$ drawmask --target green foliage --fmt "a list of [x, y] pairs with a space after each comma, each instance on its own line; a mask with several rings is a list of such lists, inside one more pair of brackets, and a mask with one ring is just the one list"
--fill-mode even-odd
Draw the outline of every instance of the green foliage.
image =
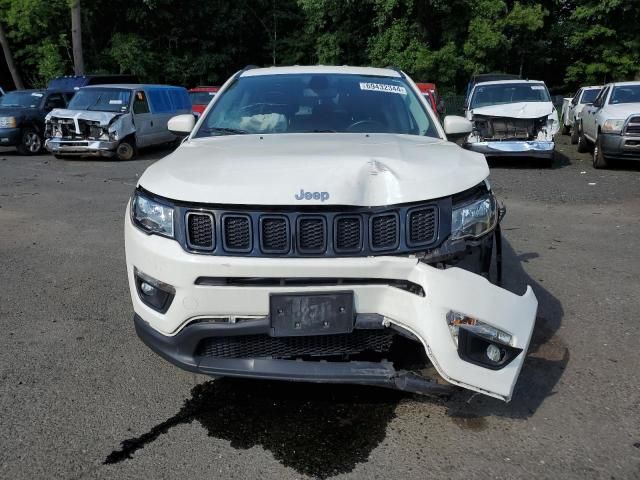
[[[640, 0], [240, 0], [233, 2], [225, 0], [84, 0], [82, 4], [84, 55], [88, 73], [133, 73], [146, 82], [161, 82], [188, 85], [221, 83], [232, 73], [248, 64], [266, 65], [306, 64], [310, 63], [394, 66], [402, 68], [418, 81], [436, 81], [443, 91], [461, 91], [471, 74], [492, 71], [519, 73], [529, 78], [540, 78], [557, 87], [572, 88], [582, 83], [597, 83], [617, 79], [630, 79], [640, 75]], [[29, 85], [41, 85], [54, 75], [73, 73], [70, 40], [70, 7], [75, 0], [0, 0], [0, 20], [5, 28], [18, 67]]]

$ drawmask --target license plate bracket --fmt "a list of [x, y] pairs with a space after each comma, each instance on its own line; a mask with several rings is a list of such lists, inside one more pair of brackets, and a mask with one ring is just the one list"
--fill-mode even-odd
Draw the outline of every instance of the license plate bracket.
[[339, 334], [352, 332], [354, 324], [354, 299], [352, 290], [335, 292], [270, 294], [270, 303], [271, 335], [275, 337], [282, 337]]

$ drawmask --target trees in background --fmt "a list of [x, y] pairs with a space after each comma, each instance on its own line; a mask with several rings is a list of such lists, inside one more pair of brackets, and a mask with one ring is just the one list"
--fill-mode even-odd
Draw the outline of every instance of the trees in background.
[[420, 80], [437, 81], [443, 90], [461, 91], [470, 74], [492, 71], [502, 71], [545, 80], [554, 87], [573, 88], [578, 84], [636, 77], [640, 69], [640, 35], [636, 35], [640, 17], [640, 1], [619, 0], [239, 0], [231, 3], [225, 0], [93, 0], [80, 4], [78, 0], [0, 0], [0, 19], [15, 60], [27, 84], [40, 86], [53, 76], [86, 70], [93, 73], [132, 73], [144, 81], [190, 85], [219, 83], [244, 65], [303, 64], [311, 63], [398, 66]]
[[82, 19], [81, 0], [70, 0], [71, 18], [72, 44], [73, 53], [74, 71], [75, 75], [84, 75], [84, 69], [83, 44], [82, 37]]
[[3, 51], [4, 57], [11, 75], [14, 83], [18, 89], [23, 89], [24, 87], [21, 76], [15, 65], [12, 52], [5, 34], [4, 29], [0, 21], [0, 45]]

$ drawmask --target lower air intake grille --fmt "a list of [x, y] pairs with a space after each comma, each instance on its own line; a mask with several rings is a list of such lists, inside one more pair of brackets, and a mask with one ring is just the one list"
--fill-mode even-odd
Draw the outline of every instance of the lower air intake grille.
[[289, 359], [307, 356], [330, 356], [355, 354], [367, 351], [380, 352], [388, 352], [391, 346], [394, 334], [388, 330], [356, 330], [349, 334], [342, 334], [299, 337], [271, 337], [267, 335], [257, 335], [214, 337], [202, 340], [197, 348], [196, 355], [203, 357], [230, 358], [258, 358]]
[[224, 246], [225, 250], [242, 252], [251, 250], [251, 229], [250, 218], [246, 216], [227, 215], [223, 217], [223, 224]]
[[207, 250], [213, 249], [213, 215], [206, 213], [193, 213], [191, 212], [187, 214], [188, 236], [188, 242], [192, 248]]

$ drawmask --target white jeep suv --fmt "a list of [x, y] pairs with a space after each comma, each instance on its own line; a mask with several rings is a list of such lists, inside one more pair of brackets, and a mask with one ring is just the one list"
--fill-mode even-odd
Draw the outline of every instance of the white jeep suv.
[[592, 149], [593, 157], [593, 167], [598, 168], [604, 168], [608, 166], [610, 160], [623, 159], [640, 160], [640, 82], [622, 82], [605, 85], [597, 98], [583, 109], [580, 119], [579, 128], [578, 151], [583, 153]]
[[[191, 114], [172, 118], [168, 128], [188, 136], [175, 152], [150, 166], [142, 176], [127, 209], [125, 229], [127, 267], [137, 333], [147, 345], [171, 363], [190, 371], [219, 376], [376, 385], [421, 393], [437, 393], [453, 384], [509, 401], [526, 354], [536, 317], [537, 301], [530, 287], [521, 297], [489, 282], [488, 278], [495, 239], [498, 246], [501, 211], [487, 181], [489, 170], [483, 155], [467, 151], [448, 141], [440, 124], [415, 85], [404, 73], [390, 69], [316, 66], [244, 69], [229, 79], [197, 122]], [[462, 117], [448, 117], [444, 123], [449, 134], [468, 134], [472, 126]]]

